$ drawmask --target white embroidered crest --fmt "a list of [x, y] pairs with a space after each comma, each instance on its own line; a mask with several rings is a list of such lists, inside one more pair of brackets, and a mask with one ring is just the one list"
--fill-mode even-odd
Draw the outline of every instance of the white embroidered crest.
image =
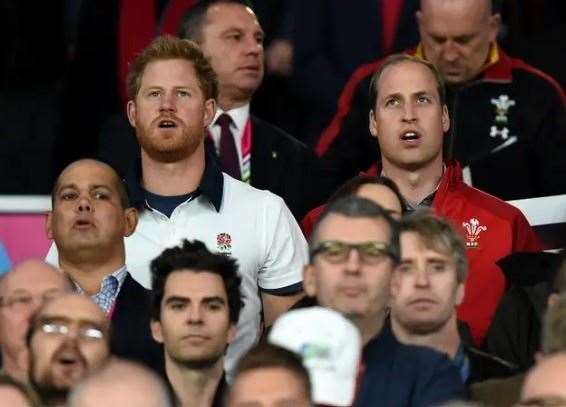
[[463, 222], [462, 225], [466, 232], [466, 248], [478, 248], [479, 244], [478, 239], [479, 241], [480, 234], [488, 229], [487, 226], [481, 225], [480, 224], [479, 220], [475, 218], [471, 218], [468, 222]]
[[503, 94], [496, 99], [491, 99], [491, 103], [495, 106], [496, 113], [496, 117], [495, 119], [496, 123], [508, 123], [508, 117], [509, 108], [515, 105], [515, 100], [510, 99], [508, 95]]

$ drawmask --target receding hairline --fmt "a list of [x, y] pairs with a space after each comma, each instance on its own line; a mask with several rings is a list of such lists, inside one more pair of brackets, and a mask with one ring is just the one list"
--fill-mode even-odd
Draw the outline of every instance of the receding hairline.
[[[51, 199], [52, 203], [52, 207], [54, 207], [56, 193], [60, 190], [62, 184], [61, 180], [64, 175], [75, 167], [76, 167], [90, 163], [90, 164], [94, 164], [103, 169], [111, 174], [112, 181], [111, 182], [119, 196], [119, 199], [122, 204], [126, 202], [123, 201], [122, 193], [127, 194], [121, 180], [120, 176], [116, 170], [111, 166], [105, 162], [94, 159], [87, 158], [75, 161], [66, 166], [60, 173], [56, 179], [52, 190], [52, 194]], [[122, 209], [127, 209], [125, 205]]]
[[385, 97], [390, 96], [383, 93], [383, 91], [379, 88], [384, 76], [392, 69], [407, 65], [412, 65], [417, 66], [427, 73], [431, 80], [432, 88], [430, 89], [419, 89], [414, 92], [416, 94], [425, 91], [434, 91], [439, 104], [442, 106], [444, 103], [441, 95], [438, 88], [438, 84], [434, 73], [426, 63], [420, 61], [408, 59], [401, 59], [397, 61], [394, 61], [383, 68], [376, 83], [375, 82], [376, 90], [376, 95], [378, 96], [376, 99], [376, 104], [377, 104], [379, 97]]

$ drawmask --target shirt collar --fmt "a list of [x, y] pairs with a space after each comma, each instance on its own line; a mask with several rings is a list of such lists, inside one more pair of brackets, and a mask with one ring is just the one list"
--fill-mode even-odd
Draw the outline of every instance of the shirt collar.
[[[126, 265], [125, 265], [120, 268], [114, 272], [104, 277], [100, 284], [101, 288], [104, 281], [104, 280], [113, 278], [117, 280], [118, 284], [118, 288], [117, 288], [116, 292], [119, 292], [121, 287], [124, 282], [127, 275], [127, 270]], [[75, 282], [73, 280], [73, 283], [75, 287], [75, 291], [78, 293], [83, 294], [84, 292], [82, 288]]]
[[[223, 194], [223, 175], [214, 158], [209, 151], [205, 150], [205, 168], [198, 189], [213, 205], [218, 213], [220, 210]], [[131, 204], [140, 210], [146, 209], [145, 200], [145, 191], [140, 183], [142, 173], [141, 166], [141, 158], [137, 158], [124, 180]]]
[[246, 124], [249, 117], [250, 107], [249, 103], [239, 107], [235, 108], [228, 111], [224, 111], [223, 109], [219, 108], [217, 109], [213, 122], [215, 124], [217, 119], [221, 114], [225, 113], [229, 114], [233, 121], [233, 126], [235, 126], [238, 135], [242, 135]]

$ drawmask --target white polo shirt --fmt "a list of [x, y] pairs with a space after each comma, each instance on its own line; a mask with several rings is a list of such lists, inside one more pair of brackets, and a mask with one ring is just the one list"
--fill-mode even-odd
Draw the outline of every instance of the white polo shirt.
[[[237, 260], [242, 281], [241, 289], [244, 296], [244, 305], [240, 315], [236, 336], [228, 349], [225, 361], [226, 372], [232, 373], [237, 361], [258, 341], [262, 307], [259, 290], [277, 290], [298, 284], [302, 281], [302, 268], [308, 259], [307, 244], [293, 216], [280, 197], [268, 191], [259, 190], [220, 172], [216, 166], [208, 164], [202, 179], [207, 185], [200, 184], [205, 192], [175, 208], [170, 218], [151, 208], [142, 209], [135, 233], [125, 240], [127, 269], [135, 280], [147, 288], [151, 288], [150, 262], [166, 249], [180, 244], [182, 239], [201, 240], [211, 251], [230, 255]], [[54, 244], [46, 258], [50, 263], [59, 264]], [[217, 183], [222, 185], [210, 186]]]

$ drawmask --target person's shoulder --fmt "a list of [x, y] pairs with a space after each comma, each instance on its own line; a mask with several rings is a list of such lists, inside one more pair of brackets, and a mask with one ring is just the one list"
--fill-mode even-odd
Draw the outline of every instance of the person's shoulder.
[[490, 214], [502, 220], [513, 221], [517, 219], [518, 217], [523, 218], [524, 216], [520, 210], [511, 204], [496, 197], [488, 193], [469, 185], [462, 183], [460, 186], [459, 191], [467, 204]]
[[[253, 126], [254, 134], [258, 134], [259, 139], [267, 137], [270, 138], [271, 143], [286, 147], [295, 151], [302, 152], [310, 152], [310, 149], [302, 142], [281, 128], [256, 116], [251, 116]], [[255, 143], [258, 139], [254, 139]]]
[[559, 98], [563, 104], [566, 104], [566, 97], [562, 88], [558, 82], [552, 76], [537, 68], [527, 63], [521, 59], [509, 56], [508, 59], [512, 75], [512, 84], [520, 85], [524, 83], [525, 85], [525, 89], [528, 90], [530, 95], [534, 96], [531, 89], [535, 88], [537, 93], [543, 93], [545, 98], [549, 95]]
[[224, 173], [223, 174], [225, 191], [224, 192], [229, 204], [239, 203], [246, 206], [252, 205], [252, 207], [263, 206], [279, 206], [284, 205], [283, 199], [277, 195], [267, 190], [262, 190], [254, 187], [249, 184], [236, 179]]

